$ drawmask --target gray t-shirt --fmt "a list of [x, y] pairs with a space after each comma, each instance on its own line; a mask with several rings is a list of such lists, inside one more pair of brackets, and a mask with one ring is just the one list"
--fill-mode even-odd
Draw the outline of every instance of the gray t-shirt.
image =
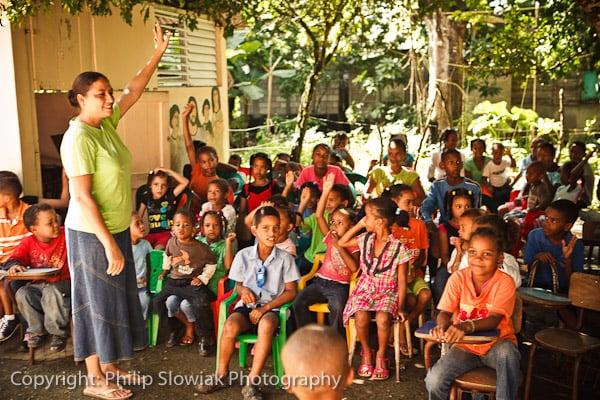
[[141, 238], [137, 244], [132, 244], [133, 259], [134, 261], [136, 273], [136, 279], [138, 284], [138, 288], [143, 288], [147, 286], [147, 256], [153, 249], [149, 242]]
[[[257, 245], [242, 249], [236, 255], [233, 261], [229, 274], [229, 279], [240, 283], [245, 287], [251, 290], [256, 297], [258, 305], [263, 305], [268, 303], [282, 294], [285, 288], [286, 283], [294, 282], [300, 279], [300, 275], [296, 266], [292, 255], [285, 251], [276, 247], [275, 246], [264, 264], [258, 255]], [[261, 266], [265, 266], [265, 281], [263, 287], [259, 288], [257, 282], [257, 274], [258, 270]], [[236, 306], [237, 307], [242, 305], [241, 299]]]

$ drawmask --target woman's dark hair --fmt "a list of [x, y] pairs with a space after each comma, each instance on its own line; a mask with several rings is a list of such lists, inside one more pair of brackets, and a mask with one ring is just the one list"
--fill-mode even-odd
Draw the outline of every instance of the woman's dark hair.
[[20, 196], [23, 190], [23, 189], [18, 176], [14, 172], [10, 171], [0, 171], [0, 194], [9, 194], [16, 198]]
[[203, 113], [204, 108], [208, 106], [209, 110], [211, 109], [211, 103], [209, 99], [206, 99], [203, 101], [202, 110]]
[[[498, 214], [486, 214], [475, 219], [475, 224], [481, 228], [488, 228], [493, 229], [496, 233], [496, 237], [501, 241], [503, 252], [510, 252], [511, 247], [518, 239], [518, 230], [516, 233], [510, 224], [502, 219]], [[472, 210], [467, 210], [466, 212]]]
[[[217, 86], [213, 86], [211, 89], [211, 100], [213, 112], [215, 112], [220, 111], [221, 107], [220, 100], [220, 92], [218, 87]], [[213, 95], [216, 92], [218, 95], [219, 98], [218, 111], [217, 108], [215, 105]]]
[[43, 203], [39, 203], [41, 204], [36, 204], [32, 205], [26, 209], [23, 215], [23, 221], [26, 228], [30, 230], [31, 226], [36, 225], [39, 213], [47, 211], [52, 211], [54, 210], [50, 205]]
[[227, 198], [227, 194], [229, 191], [229, 187], [230, 189], [229, 183], [224, 179], [219, 178], [213, 180], [208, 183], [208, 186], [213, 185], [217, 186], [225, 196], [225, 200]]
[[176, 113], [180, 113], [180, 109], [179, 109], [178, 105], [175, 104], [171, 106], [169, 112], [169, 125], [172, 129], [173, 128], [172, 124], [172, 120], [174, 116]]
[[79, 104], [77, 100], [77, 95], [81, 95], [85, 96], [89, 90], [92, 85], [97, 81], [102, 79], [109, 83], [108, 78], [101, 73], [94, 71], [87, 71], [81, 73], [77, 76], [73, 82], [72, 87], [67, 94], [69, 103], [74, 107], [79, 108]]
[[440, 137], [440, 141], [443, 143], [447, 142], [448, 139], [450, 135], [454, 134], [454, 135], [458, 136], [458, 133], [456, 129], [454, 128], [447, 128], [443, 130]]
[[503, 253], [503, 246], [502, 239], [498, 235], [496, 229], [488, 227], [480, 227], [482, 228], [477, 228], [470, 238], [470, 243], [476, 238], [484, 238], [489, 240], [493, 242], [498, 252]]
[[411, 186], [404, 184], [395, 184], [385, 189], [381, 196], [385, 196], [391, 199], [395, 199], [401, 196], [403, 193], [408, 192], [413, 192], [413, 190]]
[[444, 199], [444, 206], [446, 214], [451, 217], [451, 209], [454, 198], [464, 198], [470, 200], [471, 206], [474, 202], [473, 199], [474, 193], [470, 190], [462, 188], [458, 188], [450, 190], [446, 193]]
[[253, 223], [254, 226], [258, 226], [258, 225], [264, 217], [272, 216], [273, 217], [277, 218], [278, 222], [280, 220], [279, 213], [276, 208], [270, 206], [266, 206], [258, 209], [254, 216]]
[[486, 143], [483, 139], [479, 138], [474, 138], [470, 143], [470, 148], [473, 149], [475, 144], [477, 143], [481, 143], [483, 146], [484, 151], [485, 153], [486, 147]]
[[328, 144], [322, 143], [318, 143], [320, 144], [315, 145], [312, 152], [313, 155], [319, 148], [321, 148], [327, 152], [329, 155], [331, 152], [331, 148]]
[[170, 177], [166, 172], [159, 170], [157, 171], [151, 170], [148, 175], [147, 179], [147, 183], [148, 189], [149, 190], [152, 183], [155, 178], [163, 178], [167, 180], [167, 184], [169, 188], [170, 187], [172, 183]]
[[196, 111], [196, 117], [194, 121], [191, 121], [197, 126], [201, 125], [200, 124], [200, 121], [199, 116], [201, 112], [202, 111], [198, 109], [198, 104], [196, 99], [194, 96], [190, 96], [186, 104], [189, 103], [193, 103]]
[[227, 222], [223, 214], [224, 213], [218, 212], [220, 211], [208, 210], [210, 211], [206, 211], [201, 214], [199, 223], [201, 228], [202, 228], [205, 220], [207, 216], [213, 216], [219, 221], [221, 229], [221, 238], [223, 238], [223, 236], [226, 231]]
[[407, 152], [406, 145], [405, 141], [399, 136], [393, 136], [390, 140], [388, 147], [398, 147], [406, 153]]
[[272, 171], [272, 162], [270, 158], [266, 153], [262, 152], [258, 152], [251, 155], [250, 160], [250, 167], [252, 167], [256, 159], [260, 159], [264, 160], [267, 165], [268, 172]]
[[386, 225], [390, 228], [393, 224], [403, 227], [408, 227], [409, 216], [407, 212], [399, 209], [394, 201], [387, 197], [382, 197], [368, 200], [366, 203], [366, 207], [371, 207], [376, 212], [377, 216], [386, 220]]

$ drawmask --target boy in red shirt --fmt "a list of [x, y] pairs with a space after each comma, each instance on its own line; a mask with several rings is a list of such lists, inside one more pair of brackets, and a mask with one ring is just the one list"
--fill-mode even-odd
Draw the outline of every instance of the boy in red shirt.
[[67, 255], [64, 229], [60, 227], [57, 215], [53, 208], [46, 204], [37, 204], [28, 208], [25, 212], [23, 218], [25, 226], [33, 235], [24, 239], [14, 251], [4, 267], [11, 275], [31, 268], [59, 268], [59, 273], [44, 280], [30, 282], [18, 289], [15, 296], [18, 307], [27, 322], [29, 335], [28, 346], [32, 348], [39, 347], [47, 331], [51, 336], [50, 351], [61, 351], [65, 348], [70, 318], [70, 278], [67, 261]]
[[[23, 215], [28, 205], [18, 198], [22, 192], [22, 186], [17, 175], [10, 171], [0, 171], [0, 268], [3, 268], [6, 262], [10, 257], [13, 251], [17, 246], [25, 237], [30, 235], [23, 222]], [[0, 342], [7, 340], [15, 333], [18, 326], [18, 321], [14, 314], [14, 306], [9, 286], [4, 282], [0, 282], [0, 304], [4, 315], [0, 320]]]
[[[487, 366], [496, 370], [497, 380], [496, 399], [501, 400], [516, 399], [519, 383], [519, 365], [520, 355], [511, 319], [516, 297], [516, 291], [513, 279], [498, 268], [502, 264], [503, 258], [502, 245], [495, 230], [488, 228], [479, 228], [471, 235], [468, 250], [469, 267], [453, 273], [448, 282], [443, 295], [438, 305], [440, 312], [437, 318], [437, 326], [431, 330], [431, 334], [439, 341], [456, 344], [430, 369], [425, 380], [430, 400], [447, 399], [452, 382], [459, 376], [468, 371], [480, 367]], [[499, 334], [496, 340], [479, 344], [460, 344], [461, 339], [466, 335], [478, 331], [484, 331], [497, 329]]]

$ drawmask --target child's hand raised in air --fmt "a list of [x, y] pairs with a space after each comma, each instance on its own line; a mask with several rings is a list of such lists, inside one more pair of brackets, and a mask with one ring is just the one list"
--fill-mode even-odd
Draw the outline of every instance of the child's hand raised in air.
[[287, 187], [291, 187], [294, 183], [296, 178], [294, 173], [292, 170], [288, 170], [285, 176], [285, 186]]
[[310, 188], [308, 187], [304, 187], [302, 190], [300, 200], [300, 204], [304, 204], [305, 205], [310, 201], [311, 193]]
[[243, 288], [240, 296], [243, 303], [243, 304], [248, 305], [254, 304], [256, 302], [256, 298], [252, 291], [251, 290], [247, 288]]
[[182, 120], [187, 123], [189, 121], [189, 117], [194, 108], [194, 104], [190, 102], [191, 103], [186, 104], [181, 114]]
[[329, 192], [333, 188], [335, 181], [335, 175], [332, 173], [328, 173], [330, 174], [327, 174], [323, 181], [323, 192]]
[[227, 236], [225, 240], [226, 243], [231, 244], [235, 241], [236, 237], [236, 234], [232, 232], [230, 232]]
[[194, 277], [193, 279], [192, 277], [191, 285], [194, 286], [200, 286], [204, 284], [200, 278]]
[[571, 240], [567, 245], [564, 239], [561, 242], [561, 248], [564, 260], [565, 259], [570, 259], [572, 255], [577, 241], [577, 238], [574, 234]]

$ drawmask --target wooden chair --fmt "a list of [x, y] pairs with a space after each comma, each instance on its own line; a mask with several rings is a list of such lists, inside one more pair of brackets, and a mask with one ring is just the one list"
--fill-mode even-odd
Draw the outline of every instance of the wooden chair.
[[[469, 392], [474, 396], [476, 394], [487, 394], [491, 399], [495, 399], [496, 385], [496, 372], [493, 368], [485, 367], [481, 367], [469, 371], [456, 378], [451, 387], [449, 396], [450, 400], [461, 400], [463, 392]], [[513, 313], [511, 318], [515, 334], [520, 332], [522, 325], [522, 301], [517, 294]]]
[[[577, 400], [579, 367], [582, 359], [587, 353], [600, 349], [600, 339], [578, 332], [581, 328], [583, 321], [583, 313], [584, 309], [600, 311], [600, 277], [583, 273], [573, 273], [570, 278], [569, 295], [572, 305], [579, 308], [576, 330], [572, 330], [560, 328], [548, 328], [536, 333], [535, 338], [530, 350], [525, 385], [524, 400], [529, 398], [533, 366], [534, 356], [538, 347], [542, 347], [559, 353], [574, 359], [571, 393], [571, 398]], [[554, 382], [562, 386], [568, 386], [558, 383]]]
[[[553, 262], [548, 264], [551, 269], [552, 279], [552, 293], [557, 294], [559, 290], [558, 269], [557, 263]], [[532, 262], [529, 273], [529, 278], [527, 282], [527, 287], [533, 287], [535, 276], [540, 265], [548, 265], [542, 263], [537, 259]]]

